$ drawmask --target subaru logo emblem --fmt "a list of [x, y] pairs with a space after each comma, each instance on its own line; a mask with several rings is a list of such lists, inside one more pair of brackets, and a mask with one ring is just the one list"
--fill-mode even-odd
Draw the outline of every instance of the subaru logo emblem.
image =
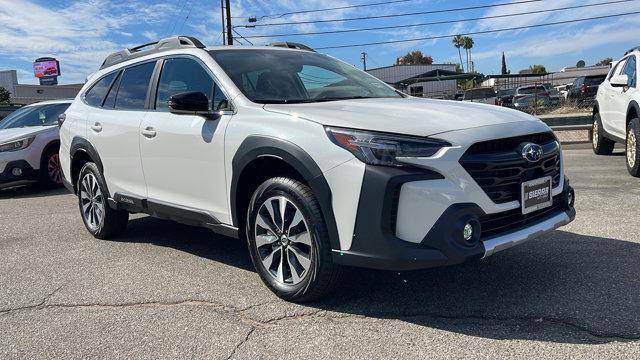
[[543, 155], [543, 150], [541, 146], [537, 144], [531, 143], [526, 143], [521, 146], [521, 154], [522, 158], [530, 162], [534, 163], [540, 161]]

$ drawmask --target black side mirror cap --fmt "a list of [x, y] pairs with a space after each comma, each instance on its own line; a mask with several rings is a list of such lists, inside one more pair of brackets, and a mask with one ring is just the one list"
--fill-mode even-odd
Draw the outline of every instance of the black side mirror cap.
[[203, 92], [184, 92], [170, 96], [168, 103], [169, 111], [172, 113], [182, 115], [195, 115], [209, 117], [215, 117], [215, 113], [209, 110], [209, 99]]

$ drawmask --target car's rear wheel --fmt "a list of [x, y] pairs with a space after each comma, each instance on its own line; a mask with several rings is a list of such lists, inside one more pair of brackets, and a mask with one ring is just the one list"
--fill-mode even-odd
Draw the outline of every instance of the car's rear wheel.
[[53, 188], [62, 186], [62, 173], [60, 164], [59, 153], [59, 146], [54, 146], [49, 148], [43, 156], [41, 166], [40, 168], [41, 184], [47, 187]]
[[89, 162], [84, 165], [80, 172], [77, 185], [79, 206], [83, 221], [88, 231], [95, 237], [99, 239], [105, 239], [119, 234], [126, 230], [129, 214], [125, 211], [111, 209], [107, 202], [107, 198], [108, 194], [105, 182], [97, 166], [93, 163]]
[[626, 151], [626, 158], [627, 168], [630, 174], [635, 177], [640, 177], [640, 120], [637, 118], [631, 120], [627, 128]]
[[286, 300], [299, 302], [310, 301], [325, 295], [336, 286], [341, 270], [340, 266], [333, 263], [327, 228], [318, 203], [309, 187], [297, 181], [286, 178], [273, 178], [264, 182], [254, 193], [248, 210], [247, 233], [249, 249], [253, 263], [263, 282], [278, 296]]
[[603, 136], [603, 130], [600, 116], [597, 112], [593, 117], [593, 121], [592, 128], [590, 132], [592, 147], [595, 154], [600, 155], [610, 155], [613, 151], [615, 144], [615, 142]]

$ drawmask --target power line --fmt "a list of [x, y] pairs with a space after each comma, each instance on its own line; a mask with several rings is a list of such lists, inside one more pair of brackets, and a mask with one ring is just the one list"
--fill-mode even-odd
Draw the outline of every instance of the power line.
[[294, 25], [319, 23], [338, 22], [375, 19], [412, 16], [419, 15], [444, 13], [461, 11], [483, 9], [489, 8], [509, 6], [528, 3], [534, 3], [546, 0], [521, 0], [519, 1], [476, 6], [433, 10], [408, 13], [393, 14], [347, 18], [323, 20], [302, 21], [294, 22], [269, 23], [263, 24], [255, 24], [255, 27], [273, 26]]
[[305, 32], [282, 34], [276, 34], [258, 35], [246, 36], [246, 38], [260, 38], [281, 37], [304, 36], [343, 33], [361, 32], [368, 31], [382, 30], [413, 27], [429, 26], [463, 22], [480, 21], [484, 20], [536, 14], [574, 9], [613, 4], [629, 2], [637, 0], [617, 0], [605, 2], [594, 3], [583, 5], [577, 5], [557, 8], [515, 13], [473, 18], [453, 20], [447, 20], [423, 23], [402, 25], [398, 25], [364, 28], [335, 30], [311, 32]]
[[[236, 34], [241, 38], [245, 40], [245, 41], [251, 45], [255, 45], [253, 43], [244, 36], [238, 32], [235, 28], [232, 27], [232, 31]], [[240, 39], [236, 37], [235, 37], [235, 39]]]
[[345, 48], [379, 45], [396, 43], [400, 43], [450, 38], [457, 35], [461, 35], [465, 36], [472, 35], [478, 35], [511, 31], [550, 26], [587, 21], [634, 15], [640, 14], [640, 10], [633, 12], [629, 12], [621, 14], [606, 15], [602, 16], [585, 18], [570, 20], [524, 26], [489, 30], [471, 32], [456, 34], [441, 35], [418, 38], [398, 40], [393, 40], [377, 42], [331, 46], [315, 48], [317, 50], [321, 50]]
[[186, 16], [179, 29], [178, 30], [178, 34], [182, 31], [182, 27], [183, 28], [185, 24], [188, 20], [190, 16], [192, 11], [195, 4], [195, 1], [192, 1], [190, 5], [189, 11], [188, 12]]
[[394, 4], [395, 3], [401, 3], [405, 2], [414, 1], [416, 0], [393, 0], [391, 1], [362, 4], [343, 6], [329, 8], [308, 10], [304, 10], [298, 11], [288, 12], [277, 14], [264, 15], [257, 18], [257, 20], [268, 18], [279, 18], [287, 16], [292, 15], [307, 13], [312, 13], [330, 11], [358, 8], [374, 6]]
[[[178, 6], [179, 10], [178, 15], [182, 14], [184, 10], [188, 0], [181, 0], [181, 1]], [[179, 16], [178, 16], [174, 19], [173, 24], [173, 25], [168, 35], [172, 35], [179, 21]]]

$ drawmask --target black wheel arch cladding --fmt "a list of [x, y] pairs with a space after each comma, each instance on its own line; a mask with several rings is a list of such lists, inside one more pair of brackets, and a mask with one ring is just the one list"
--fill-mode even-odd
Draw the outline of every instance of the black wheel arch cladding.
[[318, 202], [327, 227], [332, 249], [340, 249], [340, 243], [332, 205], [332, 195], [331, 190], [321, 170], [311, 156], [296, 144], [282, 139], [265, 136], [249, 136], [240, 145], [232, 160], [232, 175], [230, 193], [230, 201], [232, 221], [234, 226], [242, 229], [242, 224], [238, 224], [241, 217], [239, 213], [243, 207], [239, 202], [237, 194], [242, 173], [251, 162], [261, 157], [270, 156], [280, 159], [297, 171], [311, 189]]
[[[97, 151], [93, 146], [87, 139], [77, 136], [73, 138], [70, 148], [70, 164], [74, 165], [74, 157], [78, 155], [81, 152], [86, 154], [96, 165], [100, 173], [104, 174], [103, 164], [99, 155]], [[73, 178], [74, 174], [70, 174], [72, 177], [74, 189], [76, 186], [77, 178]], [[107, 187], [107, 197], [111, 196], [109, 191]], [[70, 170], [73, 171], [73, 166]]]

